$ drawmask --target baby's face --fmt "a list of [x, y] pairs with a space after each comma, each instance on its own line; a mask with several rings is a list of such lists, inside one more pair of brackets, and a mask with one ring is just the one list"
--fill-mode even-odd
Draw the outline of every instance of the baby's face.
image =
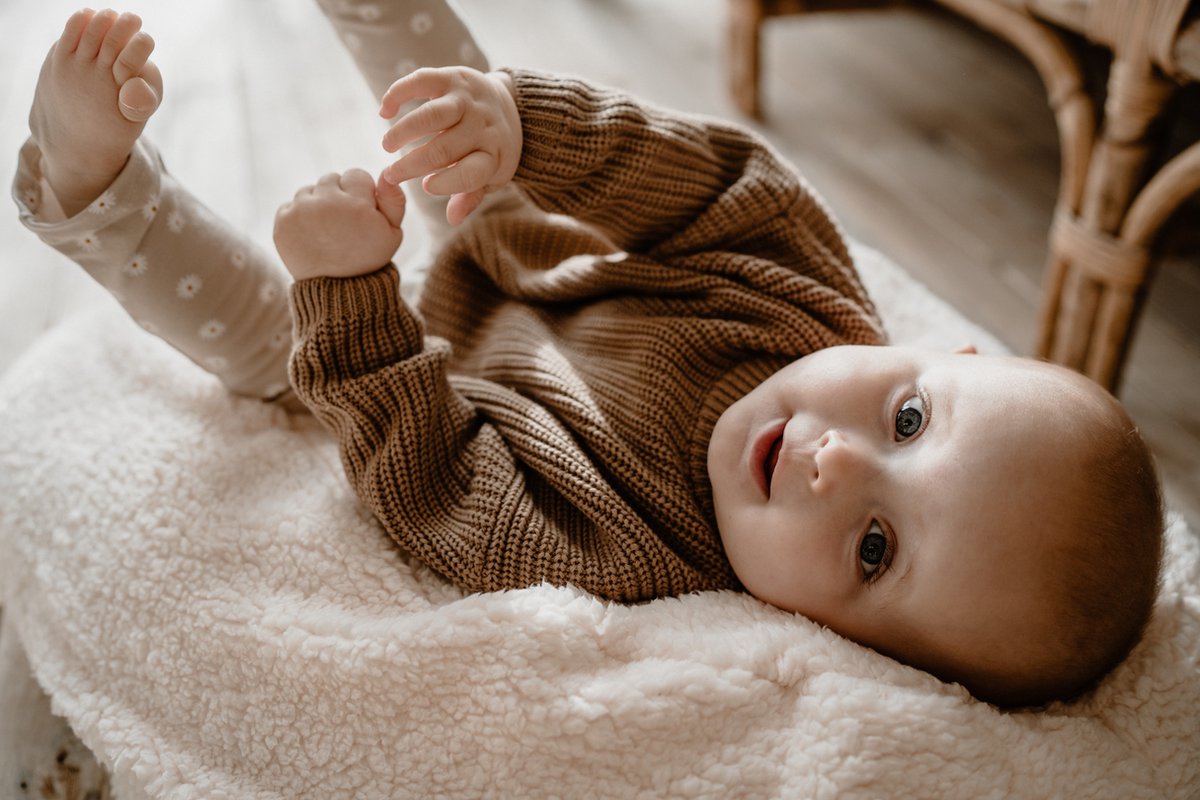
[[729, 408], [716, 424], [709, 446], [708, 466], [720, 535], [733, 568], [750, 593], [783, 609], [800, 613], [845, 636], [914, 665], [953, 676], [965, 665], [1020, 657], [1021, 642], [1047, 634], [1041, 587], [1067, 545], [1056, 532], [1070, 502], [1060, 492], [1076, 461], [1071, 408], [1081, 389], [1064, 370], [1027, 360], [889, 347], [847, 347], [822, 350], [784, 368]]

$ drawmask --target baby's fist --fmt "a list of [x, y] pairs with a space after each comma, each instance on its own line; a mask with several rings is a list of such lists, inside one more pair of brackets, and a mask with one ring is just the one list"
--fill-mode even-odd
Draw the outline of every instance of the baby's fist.
[[275, 245], [288, 270], [296, 280], [320, 276], [335, 277], [352, 277], [373, 272], [391, 261], [402, 240], [401, 224], [405, 208], [405, 196], [396, 184], [381, 181], [377, 184], [364, 170], [353, 169], [341, 174], [332, 173], [322, 177], [316, 184], [300, 189], [291, 201], [284, 203], [276, 214], [274, 230]]

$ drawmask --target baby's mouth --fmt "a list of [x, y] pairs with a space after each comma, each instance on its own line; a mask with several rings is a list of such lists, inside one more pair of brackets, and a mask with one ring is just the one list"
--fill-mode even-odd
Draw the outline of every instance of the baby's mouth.
[[772, 444], [763, 463], [763, 467], [767, 490], [768, 497], [769, 497], [772, 484], [773, 475], [779, 459], [780, 452], [783, 442], [783, 435], [781, 431]]
[[776, 423], [759, 434], [755, 440], [746, 467], [764, 497], [769, 500], [772, 480], [779, 459], [787, 422], [785, 419]]

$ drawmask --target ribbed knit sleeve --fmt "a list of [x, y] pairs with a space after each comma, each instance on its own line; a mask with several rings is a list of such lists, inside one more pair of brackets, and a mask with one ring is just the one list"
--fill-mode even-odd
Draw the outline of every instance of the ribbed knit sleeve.
[[580, 80], [513, 69], [513, 81], [523, 132], [522, 156], [515, 179], [536, 204], [549, 211], [565, 214], [606, 230], [621, 249], [643, 252], [666, 231], [676, 232], [690, 225], [743, 171], [748, 147], [729, 149], [720, 139], [719, 128], [698, 124], [682, 116], [656, 113], [655, 109], [624, 94], [603, 90]]
[[[474, 585], [479, 581], [481, 544], [487, 532], [464, 525], [445, 524], [465, 505], [470, 489], [469, 441], [478, 430], [473, 407], [449, 385], [445, 365], [447, 347], [425, 344], [422, 326], [400, 298], [397, 271], [390, 265], [374, 273], [351, 279], [316, 278], [295, 282], [291, 292], [295, 342], [290, 363], [290, 379], [297, 395], [339, 440], [343, 467], [358, 495], [400, 544], [458, 583]], [[421, 539], [408, 532], [436, 530], [436, 536]]]
[[[565, 214], [605, 230], [620, 248], [664, 260], [705, 252], [744, 253], [803, 270], [832, 256], [847, 266], [850, 262], [842, 235], [821, 201], [795, 169], [783, 161], [773, 148], [750, 130], [715, 118], [680, 113], [586, 81], [526, 70], [510, 70], [523, 127], [523, 150], [516, 180], [532, 200], [547, 211]], [[857, 300], [866, 296], [852, 281]]]
[[720, 274], [748, 287], [753, 294], [766, 295], [810, 313], [821, 329], [808, 339], [805, 352], [846, 341], [877, 342], [884, 338], [877, 314], [853, 266], [842, 232], [815, 191], [772, 147], [752, 131], [718, 119], [667, 110], [624, 93], [569, 77], [515, 69], [509, 70], [523, 127], [523, 151], [515, 180], [532, 201], [546, 211], [568, 215], [604, 232], [618, 249], [645, 257], [658, 265], [693, 274]]

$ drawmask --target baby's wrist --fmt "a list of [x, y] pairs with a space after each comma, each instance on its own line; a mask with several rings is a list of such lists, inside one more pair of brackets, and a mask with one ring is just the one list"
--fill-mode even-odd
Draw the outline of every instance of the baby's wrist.
[[328, 263], [309, 265], [301, 265], [294, 268], [287, 267], [295, 282], [320, 278], [339, 279], [345, 279], [356, 278], [375, 273], [387, 267], [391, 264], [390, 258], [381, 261], [341, 264]]
[[515, 105], [516, 101], [516, 88], [511, 76], [507, 71], [501, 70], [495, 70], [489, 74], [502, 84]]

